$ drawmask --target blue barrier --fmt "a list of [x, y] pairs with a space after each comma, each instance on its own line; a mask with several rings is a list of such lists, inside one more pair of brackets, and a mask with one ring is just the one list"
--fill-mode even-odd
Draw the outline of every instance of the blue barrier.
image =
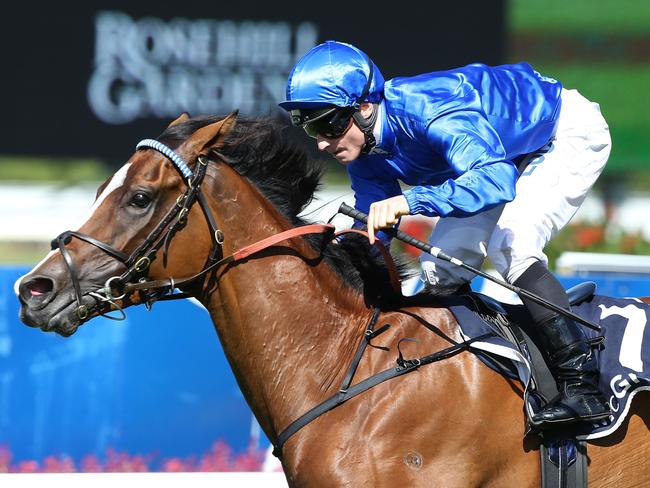
[[[593, 281], [597, 284], [596, 294], [617, 297], [641, 297], [650, 296], [650, 275], [646, 276], [639, 273], [634, 274], [610, 273], [579, 273], [579, 274], [568, 276], [556, 275], [558, 279], [566, 289], [586, 281]], [[472, 289], [479, 292], [484, 291], [487, 281], [480, 277], [476, 277], [472, 282]], [[498, 285], [490, 283], [490, 289], [499, 289]], [[511, 293], [504, 289], [505, 288], [499, 288], [506, 293]]]
[[[107, 448], [138, 454], [156, 453], [161, 458], [191, 456], [206, 452], [215, 440], [222, 439], [237, 451], [245, 450], [252, 442], [264, 447], [269, 443], [259, 429], [237, 385], [220, 345], [207, 312], [190, 301], [159, 303], [149, 313], [142, 307], [130, 308], [126, 322], [119, 322], [98, 318], [84, 326], [71, 338], [64, 338], [26, 327], [18, 320], [18, 303], [13, 291], [14, 281], [28, 270], [24, 267], [0, 267], [0, 443], [11, 447], [15, 460], [40, 459], [49, 455], [65, 454], [76, 460], [87, 454], [104, 455]], [[559, 278], [567, 287], [585, 280], [597, 281], [599, 293], [614, 296], [650, 296], [650, 278], [605, 274]], [[480, 290], [481, 283], [478, 277], [472, 286]]]
[[22, 267], [0, 268], [0, 443], [9, 445], [16, 460], [39, 459], [49, 455], [65, 454], [78, 461], [86, 454], [104, 456], [107, 448], [138, 454], [155, 454], [161, 458], [191, 456], [207, 452], [215, 441], [223, 440], [237, 452], [244, 450], [252, 442], [268, 443], [264, 437], [258, 439], [259, 429], [237, 385], [206, 310], [188, 300], [157, 303], [149, 313], [142, 307], [131, 308], [125, 321], [119, 322], [98, 318], [80, 328], [70, 339], [23, 326], [18, 317], [18, 303], [13, 291], [14, 281], [29, 270]]

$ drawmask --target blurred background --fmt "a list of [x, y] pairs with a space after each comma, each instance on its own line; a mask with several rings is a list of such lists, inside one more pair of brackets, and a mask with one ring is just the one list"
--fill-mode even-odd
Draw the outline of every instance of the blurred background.
[[[64, 230], [77, 228], [94, 198], [96, 188], [130, 157], [138, 140], [156, 136], [183, 110], [193, 115], [227, 113], [235, 109], [248, 116], [271, 116], [289, 124], [276, 102], [283, 100], [285, 80], [294, 62], [312, 46], [329, 38], [353, 43], [370, 55], [387, 79], [479, 62], [494, 64], [525, 61], [600, 105], [612, 133], [613, 150], [605, 171], [574, 220], [546, 250], [552, 266], [567, 286], [588, 278], [597, 281], [604, 295], [650, 295], [645, 273], [650, 270], [650, 224], [646, 217], [650, 204], [650, 91], [650, 3], [631, 0], [506, 0], [404, 4], [393, 10], [284, 2], [211, 3], [187, 0], [177, 5], [142, 0], [126, 3], [90, 1], [65, 10], [54, 5], [17, 4], [5, 17], [0, 37], [5, 67], [0, 82], [4, 118], [0, 150], [0, 470], [230, 470], [263, 469], [268, 444], [238, 390], [205, 311], [194, 303], [157, 304], [152, 312], [132, 308], [125, 323], [97, 319], [68, 340], [26, 328], [18, 320], [13, 283], [48, 252], [50, 240]], [[303, 132], [287, 126], [287, 132], [326, 166], [324, 186], [307, 214], [315, 220], [328, 220], [342, 200], [353, 202], [342, 166], [318, 153]], [[434, 221], [405, 218], [404, 229], [424, 239]], [[394, 248], [416, 258], [413, 248]]]

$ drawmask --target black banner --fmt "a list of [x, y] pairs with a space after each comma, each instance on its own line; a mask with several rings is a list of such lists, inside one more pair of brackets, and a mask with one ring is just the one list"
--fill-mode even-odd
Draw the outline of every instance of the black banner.
[[388, 11], [369, 5], [366, 12], [354, 14], [340, 6], [302, 2], [211, 2], [185, 1], [168, 4], [146, 0], [135, 2], [80, 2], [72, 9], [61, 5], [35, 8], [27, 2], [13, 6], [14, 12], [4, 15], [1, 37], [6, 66], [0, 81], [5, 118], [0, 154], [84, 157], [123, 160], [131, 154], [138, 139], [157, 136], [168, 122], [185, 110], [191, 114], [224, 114], [236, 108], [246, 115], [283, 115], [276, 103], [284, 98], [285, 79], [296, 60], [312, 46], [329, 38], [352, 43], [365, 51], [379, 67], [386, 79], [458, 66], [472, 62], [502, 63], [504, 44], [504, 1], [432, 2], [415, 6], [396, 4]]

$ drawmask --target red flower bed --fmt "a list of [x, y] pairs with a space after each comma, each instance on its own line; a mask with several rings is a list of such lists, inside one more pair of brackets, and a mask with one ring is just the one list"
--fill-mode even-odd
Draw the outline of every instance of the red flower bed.
[[158, 461], [155, 455], [134, 455], [112, 449], [108, 449], [103, 459], [93, 455], [85, 455], [78, 464], [67, 455], [49, 456], [40, 461], [32, 460], [25, 460], [12, 464], [12, 454], [10, 448], [5, 445], [0, 445], [0, 473], [61, 473], [84, 472], [226, 472], [261, 471], [266, 451], [251, 447], [245, 453], [233, 453], [232, 448], [222, 441], [216, 441], [211, 449], [199, 458], [166, 458]]

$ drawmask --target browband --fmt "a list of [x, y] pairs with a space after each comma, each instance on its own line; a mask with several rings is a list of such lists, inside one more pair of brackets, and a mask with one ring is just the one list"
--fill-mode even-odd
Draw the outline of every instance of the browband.
[[145, 139], [136, 144], [136, 150], [143, 148], [151, 148], [156, 150], [169, 158], [182, 174], [186, 181], [190, 180], [193, 176], [193, 173], [181, 157], [177, 153], [167, 146], [154, 139]]

